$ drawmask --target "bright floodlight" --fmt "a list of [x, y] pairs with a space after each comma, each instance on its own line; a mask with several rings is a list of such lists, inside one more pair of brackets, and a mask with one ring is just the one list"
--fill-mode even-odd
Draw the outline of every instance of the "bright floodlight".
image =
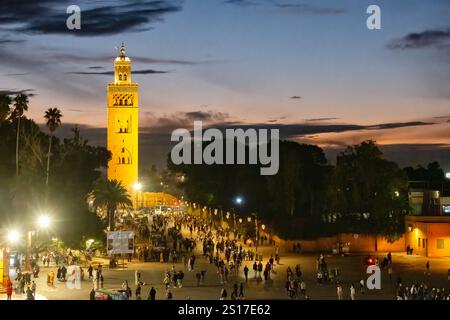
[[12, 230], [8, 232], [8, 241], [10, 241], [12, 243], [17, 243], [20, 238], [20, 233], [16, 230]]
[[446, 172], [445, 177], [448, 179], [450, 179], [450, 172]]
[[237, 197], [236, 196], [235, 201], [239, 206], [243, 201], [242, 197]]
[[264, 230], [265, 230], [266, 227], [263, 223], [261, 227], [263, 231]]
[[38, 219], [38, 226], [42, 228], [48, 228], [50, 224], [50, 220], [48, 216], [40, 216]]
[[137, 191], [141, 190], [142, 186], [142, 184], [138, 182], [136, 182], [135, 184], [134, 182], [133, 189]]

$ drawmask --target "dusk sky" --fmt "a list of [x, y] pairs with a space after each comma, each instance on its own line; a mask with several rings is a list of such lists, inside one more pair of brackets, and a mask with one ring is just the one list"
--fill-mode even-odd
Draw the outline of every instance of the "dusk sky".
[[[450, 2], [446, 0], [395, 0], [386, 1], [344, 0], [340, 1], [252, 0], [227, 0], [143, 1], [121, 0], [78, 1], [48, 0], [1, 0], [0, 8], [0, 91], [23, 91], [32, 94], [28, 116], [42, 124], [44, 111], [49, 107], [59, 107], [62, 112], [64, 125], [59, 134], [63, 136], [77, 123], [82, 133], [94, 143], [105, 143], [107, 115], [106, 104], [106, 84], [112, 81], [113, 59], [122, 40], [133, 63], [133, 79], [140, 87], [141, 156], [145, 163], [164, 163], [171, 131], [181, 127], [192, 129], [194, 120], [203, 120], [210, 125], [221, 127], [237, 125], [280, 128], [283, 136], [299, 142], [317, 144], [325, 148], [330, 157], [347, 145], [370, 139], [376, 140], [390, 158], [405, 165], [437, 160], [450, 172]], [[66, 29], [67, 6], [72, 4], [81, 6], [81, 30]], [[380, 5], [382, 30], [367, 30], [367, 7], [372, 4]]]

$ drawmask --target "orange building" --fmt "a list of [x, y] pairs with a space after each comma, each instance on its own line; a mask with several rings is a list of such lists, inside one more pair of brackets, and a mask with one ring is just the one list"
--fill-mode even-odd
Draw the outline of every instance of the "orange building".
[[169, 194], [160, 192], [144, 192], [142, 195], [143, 199], [142, 200], [142, 206], [145, 207], [170, 206], [176, 206], [180, 205], [180, 201], [175, 197]]
[[415, 216], [411, 215], [406, 217], [406, 234], [405, 232], [406, 245], [413, 249], [413, 254], [417, 254], [428, 257], [450, 257], [450, 216]]

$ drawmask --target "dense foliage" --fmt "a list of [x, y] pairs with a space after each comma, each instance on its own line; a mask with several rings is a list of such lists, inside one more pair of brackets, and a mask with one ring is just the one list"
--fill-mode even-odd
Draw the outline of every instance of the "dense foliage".
[[[174, 172], [181, 173], [187, 177], [181, 185], [188, 200], [206, 206], [248, 214], [254, 212], [282, 237], [296, 239], [330, 235], [342, 232], [351, 232], [386, 236], [389, 239], [394, 239], [403, 233], [404, 217], [408, 209], [407, 189], [408, 179], [404, 171], [395, 163], [384, 159], [380, 150], [373, 141], [367, 141], [347, 149], [339, 155], [335, 166], [330, 165], [326, 160], [323, 150], [317, 146], [301, 144], [289, 141], [280, 141], [280, 171], [274, 176], [261, 176], [258, 165], [175, 165], [168, 159], [168, 167]], [[238, 195], [245, 199], [241, 206], [233, 201]]]
[[[51, 230], [52, 234], [56, 235], [68, 245], [78, 246], [81, 236], [103, 238], [104, 225], [97, 216], [89, 212], [86, 197], [93, 187], [94, 182], [101, 176], [100, 167], [106, 167], [110, 154], [105, 148], [89, 145], [87, 140], [82, 139], [79, 129], [74, 128], [72, 137], [61, 141], [55, 137], [51, 140], [49, 135], [44, 132], [33, 120], [27, 118], [23, 113], [20, 115], [5, 106], [10, 101], [2, 95], [0, 102], [5, 101], [1, 108], [0, 127], [0, 219], [3, 228], [18, 228], [24, 231], [29, 230], [35, 227], [35, 220], [37, 216], [44, 213], [49, 215], [54, 219]], [[20, 123], [18, 157], [19, 175], [16, 171], [16, 151], [18, 120]], [[49, 182], [46, 186], [47, 167], [50, 141], [52, 141], [51, 152], [51, 161], [49, 165]]]

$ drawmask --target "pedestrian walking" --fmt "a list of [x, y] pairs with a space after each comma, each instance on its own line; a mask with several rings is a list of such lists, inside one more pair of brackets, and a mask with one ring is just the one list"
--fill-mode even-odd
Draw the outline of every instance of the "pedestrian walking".
[[430, 263], [428, 260], [426, 263], [426, 269], [424, 273], [424, 274], [429, 275], [430, 275]]
[[341, 285], [339, 283], [337, 286], [337, 292], [338, 300], [343, 300], [343, 289]]
[[352, 283], [350, 287], [350, 294], [351, 300], [355, 300], [356, 295], [356, 291], [354, 286], [353, 283]]
[[300, 288], [301, 294], [305, 295], [306, 297], [306, 284], [304, 280], [302, 280], [300, 284]]
[[36, 283], [33, 281], [32, 280], [31, 288], [33, 295], [34, 299], [36, 296]]
[[148, 299], [146, 300], [156, 300], [156, 291], [154, 287], [153, 286], [149, 292]]
[[247, 266], [248, 265], [245, 265], [244, 270], [245, 282], [248, 282], [248, 274], [249, 270]]
[[90, 300], [95, 300], [95, 289], [93, 288], [90, 292]]
[[34, 296], [32, 291], [30, 287], [31, 286], [28, 286], [26, 292], [26, 298], [27, 296], [26, 300], [34, 300]]
[[140, 284], [138, 282], [138, 284], [135, 290], [136, 300], [137, 298], [137, 297], [141, 295], [141, 293], [142, 289]]
[[363, 294], [365, 293], [365, 284], [364, 279], [361, 279], [359, 283], [360, 287], [360, 293]]
[[166, 293], [166, 299], [168, 300], [172, 300], [173, 296], [172, 297], [172, 293], [170, 289], [168, 289]]
[[220, 300], [225, 300], [227, 297], [227, 292], [225, 288], [224, 287], [221, 291], [221, 296]]
[[241, 282], [239, 289], [239, 293], [238, 297], [241, 299], [244, 299], [244, 284]]
[[8, 283], [8, 285], [6, 289], [7, 299], [7, 300], [11, 300], [12, 296], [13, 288], [12, 289], [12, 284], [10, 283]]

